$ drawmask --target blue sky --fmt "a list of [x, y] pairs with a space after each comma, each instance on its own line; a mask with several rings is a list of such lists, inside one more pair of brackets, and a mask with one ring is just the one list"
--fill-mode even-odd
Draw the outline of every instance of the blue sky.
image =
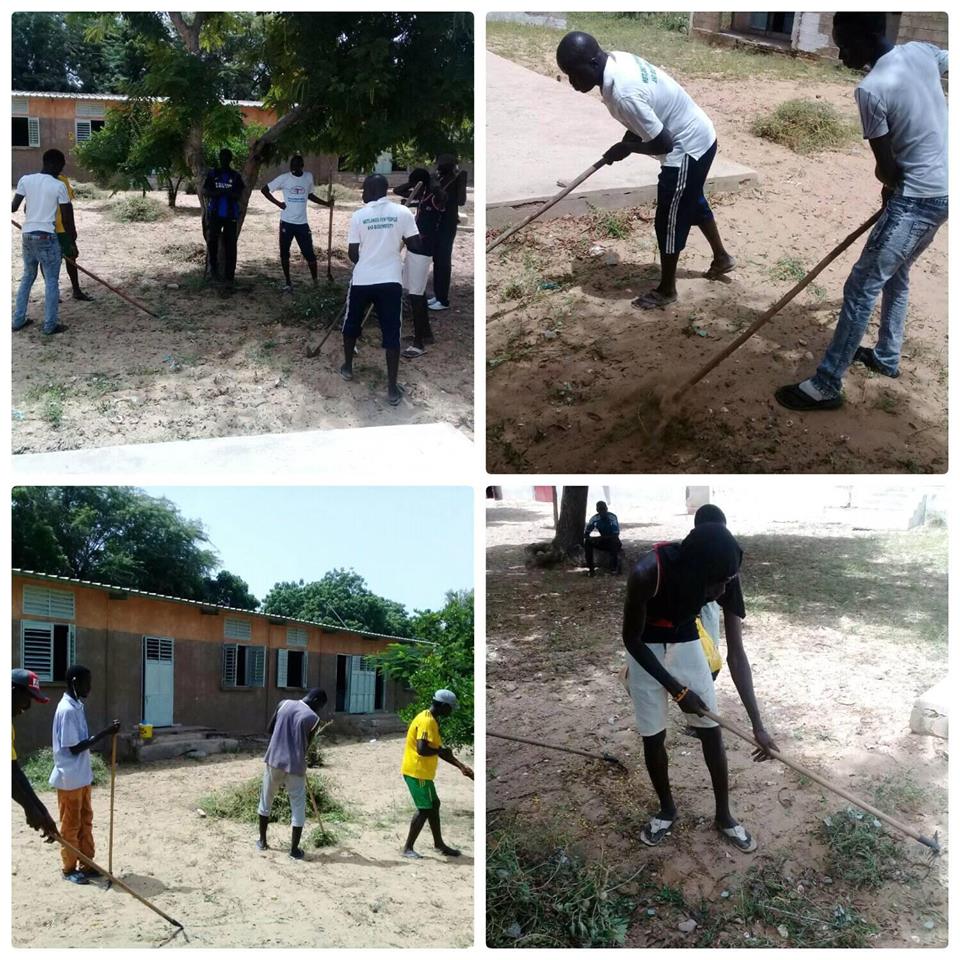
[[440, 608], [446, 590], [473, 588], [473, 528], [472, 489], [461, 487], [263, 487], [145, 487], [148, 495], [170, 499], [187, 518], [201, 520], [223, 567], [241, 576], [261, 602], [275, 582], [283, 580], [316, 580], [335, 567], [351, 568], [364, 577], [371, 591], [404, 604], [409, 610]]

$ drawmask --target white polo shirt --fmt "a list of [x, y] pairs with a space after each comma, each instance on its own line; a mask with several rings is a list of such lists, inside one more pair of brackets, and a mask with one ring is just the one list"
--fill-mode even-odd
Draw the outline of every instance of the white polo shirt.
[[665, 127], [673, 137], [674, 147], [670, 154], [658, 157], [663, 166], [679, 167], [685, 154], [698, 161], [716, 141], [716, 133], [711, 121], [685, 90], [661, 68], [655, 67], [640, 57], [624, 52], [609, 53], [604, 70], [601, 96], [611, 115], [622, 124], [645, 141], [653, 140]]
[[55, 226], [59, 205], [70, 203], [66, 185], [57, 178], [45, 173], [35, 173], [21, 177], [16, 188], [16, 194], [25, 197], [26, 218], [22, 226], [23, 233], [36, 232], [56, 233]]
[[402, 262], [401, 255], [404, 239], [419, 236], [414, 214], [406, 207], [385, 197], [368, 203], [352, 214], [348, 232], [348, 244], [359, 243], [359, 260], [353, 271], [351, 283], [355, 285], [367, 285], [402, 282]]
[[89, 734], [83, 702], [73, 698], [65, 692], [58, 705], [54, 716], [52, 736], [52, 746], [54, 757], [54, 767], [49, 780], [49, 785], [62, 790], [71, 790], [90, 785], [93, 779], [89, 749], [75, 755], [70, 752], [69, 747], [87, 739]]
[[308, 223], [307, 208], [308, 196], [312, 193], [314, 186], [314, 179], [311, 173], [305, 171], [301, 176], [297, 177], [291, 172], [281, 174], [268, 183], [268, 189], [272, 191], [278, 189], [282, 190], [286, 207], [280, 211], [280, 221], [292, 224], [304, 224]]

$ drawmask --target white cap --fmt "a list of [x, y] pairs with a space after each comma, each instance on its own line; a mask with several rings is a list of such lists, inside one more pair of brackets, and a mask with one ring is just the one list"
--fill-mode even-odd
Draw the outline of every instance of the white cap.
[[436, 691], [433, 697], [434, 701], [450, 705], [453, 710], [457, 710], [459, 706], [457, 699], [454, 693], [447, 689], [441, 689]]

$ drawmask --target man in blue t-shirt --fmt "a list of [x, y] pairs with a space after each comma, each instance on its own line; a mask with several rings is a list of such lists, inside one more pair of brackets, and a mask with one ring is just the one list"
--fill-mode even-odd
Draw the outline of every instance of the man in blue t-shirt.
[[219, 154], [219, 165], [207, 173], [202, 190], [206, 201], [206, 238], [211, 278], [219, 279], [219, 240], [223, 237], [225, 257], [223, 268], [223, 279], [233, 282], [237, 256], [237, 237], [239, 214], [239, 201], [244, 189], [244, 183], [240, 174], [231, 168], [233, 156], [230, 150], [222, 149]]
[[[610, 570], [615, 573], [620, 573], [620, 560], [622, 545], [619, 536], [620, 530], [617, 516], [609, 511], [607, 504], [603, 501], [598, 501], [596, 505], [597, 513], [592, 516], [585, 529], [583, 544], [590, 577], [595, 574], [594, 558], [593, 554], [594, 550], [609, 552], [612, 556]], [[590, 536], [595, 529], [599, 536]]]

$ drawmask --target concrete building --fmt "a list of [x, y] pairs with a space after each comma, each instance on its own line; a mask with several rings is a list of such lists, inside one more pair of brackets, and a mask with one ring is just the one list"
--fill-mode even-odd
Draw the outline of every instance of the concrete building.
[[[13, 91], [12, 99], [12, 186], [25, 174], [40, 171], [43, 151], [53, 148], [60, 149], [67, 157], [65, 173], [70, 179], [82, 182], [94, 180], [92, 174], [78, 165], [73, 156], [73, 148], [103, 127], [108, 109], [126, 102], [127, 97], [119, 94]], [[226, 101], [240, 109], [245, 125], [258, 124], [269, 127], [277, 120], [276, 114], [258, 101]], [[338, 158], [333, 155], [305, 155], [305, 169], [313, 174], [318, 184], [325, 182], [338, 167]], [[260, 182], [264, 182], [289, 169], [286, 161], [261, 169]]]
[[[691, 13], [691, 34], [715, 43], [755, 47], [807, 56], [837, 60], [837, 49], [831, 39], [833, 13], [820, 12], [780, 12]], [[948, 17], [946, 12], [903, 12], [887, 14], [887, 38], [895, 44], [918, 40], [930, 42], [948, 48]]]
[[395, 712], [410, 702], [411, 694], [399, 682], [388, 679], [366, 659], [398, 640], [390, 637], [84, 581], [14, 569], [12, 593], [12, 666], [36, 671], [52, 705], [36, 705], [17, 720], [17, 745], [23, 753], [49, 744], [53, 708], [65, 689], [65, 672], [72, 663], [82, 663], [93, 671], [94, 687], [86, 706], [91, 732], [119, 717], [126, 732], [139, 722], [161, 727], [202, 727], [236, 735], [262, 735], [280, 699], [301, 698], [310, 687], [320, 686], [329, 695], [324, 718], [336, 717], [336, 731], [356, 729], [391, 731], [403, 729]]

